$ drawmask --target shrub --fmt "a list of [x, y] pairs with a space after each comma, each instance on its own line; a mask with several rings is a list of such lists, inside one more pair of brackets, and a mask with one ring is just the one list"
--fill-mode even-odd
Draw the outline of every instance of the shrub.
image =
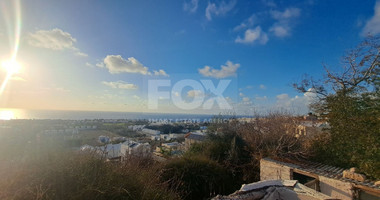
[[236, 189], [233, 183], [232, 173], [216, 162], [204, 157], [196, 156], [190, 156], [171, 160], [165, 165], [161, 173], [161, 181], [168, 183], [171, 188], [180, 192], [183, 199], [206, 199], [217, 195], [218, 194], [228, 194], [232, 192]]

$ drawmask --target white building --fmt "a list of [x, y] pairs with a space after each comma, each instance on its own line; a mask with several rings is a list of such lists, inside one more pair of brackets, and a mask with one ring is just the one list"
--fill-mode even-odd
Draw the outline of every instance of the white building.
[[142, 131], [143, 133], [151, 135], [159, 135], [160, 133], [160, 131], [151, 129], [143, 128]]
[[115, 144], [108, 144], [104, 146], [98, 147], [93, 147], [88, 145], [84, 145], [79, 149], [82, 151], [95, 151], [108, 159], [114, 159], [125, 160], [128, 155], [147, 156], [151, 154], [151, 147], [149, 143], [141, 143], [130, 140], [128, 140], [123, 143]]
[[145, 125], [130, 125], [129, 127], [128, 125], [128, 129], [135, 131], [140, 131], [144, 129]]
[[154, 141], [160, 141], [160, 135], [153, 135], [152, 137], [151, 135], [151, 140]]
[[141, 143], [130, 140], [128, 140], [123, 143], [121, 143], [121, 151], [125, 156], [129, 155], [133, 155], [146, 156], [150, 155], [151, 149], [151, 145], [148, 143]]

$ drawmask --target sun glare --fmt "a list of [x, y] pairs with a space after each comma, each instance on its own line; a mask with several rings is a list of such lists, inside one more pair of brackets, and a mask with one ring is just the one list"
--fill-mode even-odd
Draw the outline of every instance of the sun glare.
[[10, 59], [12, 60], [4, 61], [1, 63], [1, 67], [6, 71], [7, 75], [6, 74], [5, 78], [1, 84], [0, 89], [0, 95], [2, 95], [3, 91], [4, 91], [6, 86], [8, 82], [12, 77], [15, 74], [19, 73], [21, 69], [21, 65], [16, 61], [14, 59]]
[[13, 111], [7, 110], [2, 110], [4, 111], [0, 111], [0, 120], [10, 120], [15, 118], [15, 115]]
[[20, 72], [21, 68], [21, 66], [17, 61], [10, 60], [2, 62], [2, 68], [5, 69], [7, 73], [13, 75], [11, 74], [16, 74]]

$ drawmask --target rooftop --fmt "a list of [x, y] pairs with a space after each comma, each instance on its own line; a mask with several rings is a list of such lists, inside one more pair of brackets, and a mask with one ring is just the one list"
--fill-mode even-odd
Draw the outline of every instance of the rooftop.
[[373, 181], [366, 179], [363, 182], [352, 179], [346, 178], [343, 177], [343, 171], [347, 169], [345, 169], [328, 165], [324, 164], [307, 161], [301, 161], [286, 159], [281, 160], [277, 160], [270, 158], [265, 158], [261, 159], [264, 160], [277, 163], [278, 164], [286, 166], [306, 172], [310, 173], [310, 175], [315, 175], [322, 176], [339, 180], [352, 183], [355, 186], [360, 188], [365, 187], [366, 187], [377, 190], [380, 192], [380, 185], [376, 186], [374, 181]]
[[288, 200], [298, 199], [301, 200], [328, 200], [333, 198], [309, 188], [299, 183], [295, 180], [268, 180], [264, 181], [261, 181], [249, 184], [242, 185], [241, 189], [232, 194], [225, 196], [219, 195], [213, 198], [213, 200], [265, 200], [279, 199]]
[[186, 135], [185, 138], [190, 139], [201, 141], [203, 141], [207, 138], [203, 135], [196, 134], [190, 133]]

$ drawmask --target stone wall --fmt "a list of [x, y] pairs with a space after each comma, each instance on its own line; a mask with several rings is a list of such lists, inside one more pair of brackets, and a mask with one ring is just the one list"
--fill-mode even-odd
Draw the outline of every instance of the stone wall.
[[351, 183], [346, 182], [329, 178], [323, 176], [319, 176], [320, 184], [320, 189], [322, 193], [330, 196], [334, 198], [336, 198], [344, 200], [351, 200], [353, 196], [352, 189], [353, 188]]
[[[349, 200], [353, 199], [353, 187], [351, 183], [343, 181], [322, 176], [318, 176], [320, 192], [334, 198], [345, 200]], [[284, 165], [275, 161], [264, 159], [260, 160], [260, 181], [269, 180], [275, 180], [279, 179], [284, 180], [293, 180], [293, 169], [292, 164]]]
[[260, 162], [260, 180], [279, 180], [277, 179], [286, 180], [292, 180], [293, 176], [292, 175], [292, 171], [290, 167], [286, 166], [273, 162], [262, 159]]

